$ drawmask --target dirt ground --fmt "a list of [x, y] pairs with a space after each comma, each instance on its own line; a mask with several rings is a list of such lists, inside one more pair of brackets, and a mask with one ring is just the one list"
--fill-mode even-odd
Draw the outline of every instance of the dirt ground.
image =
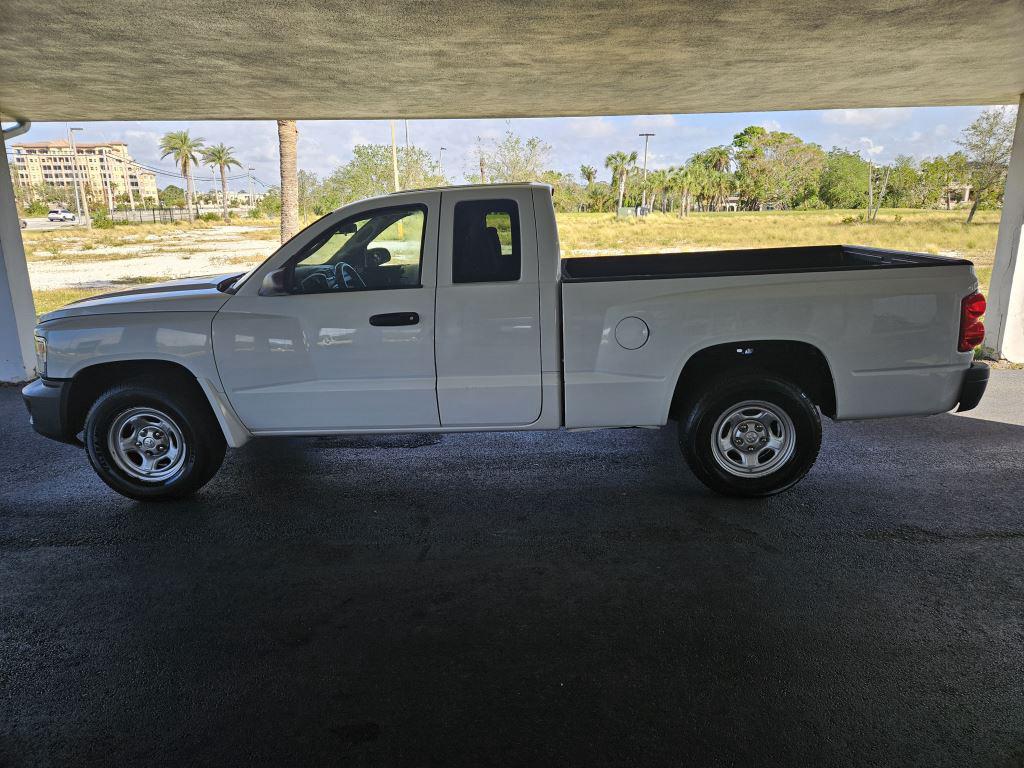
[[102, 288], [130, 282], [138, 282], [244, 270], [262, 261], [278, 247], [277, 239], [263, 239], [271, 227], [236, 225], [194, 229], [170, 229], [163, 233], [134, 234], [120, 232], [107, 243], [94, 244], [75, 233], [49, 238], [28, 249], [30, 278], [34, 291], [44, 291], [67, 288]]

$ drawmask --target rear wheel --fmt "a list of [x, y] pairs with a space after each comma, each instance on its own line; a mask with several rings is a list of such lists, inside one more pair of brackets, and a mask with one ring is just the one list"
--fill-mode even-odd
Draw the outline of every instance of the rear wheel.
[[172, 388], [152, 381], [137, 381], [116, 386], [102, 394], [94, 403], [85, 420], [84, 437], [90, 462], [101, 479], [117, 492], [134, 499], [153, 500], [182, 497], [196, 491], [214, 475], [222, 463], [226, 446], [207, 404], [186, 386]]
[[776, 377], [745, 374], [734, 378], [724, 377], [711, 382], [687, 407], [680, 422], [680, 448], [693, 473], [708, 487], [722, 494], [738, 496], [762, 496], [777, 493], [790, 488], [806, 475], [816, 460], [821, 443], [821, 425], [818, 410], [805, 392], [794, 384]]

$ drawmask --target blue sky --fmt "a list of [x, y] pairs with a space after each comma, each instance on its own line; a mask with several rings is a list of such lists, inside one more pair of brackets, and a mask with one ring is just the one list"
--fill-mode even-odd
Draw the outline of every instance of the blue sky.
[[[729, 143], [734, 134], [751, 124], [792, 132], [827, 149], [837, 145], [855, 150], [882, 162], [907, 153], [921, 159], [955, 150], [954, 140], [984, 107], [945, 107], [677, 115], [467, 120], [409, 120], [410, 142], [436, 155], [442, 145], [445, 175], [456, 183], [473, 170], [472, 151], [477, 138], [498, 138], [509, 128], [525, 137], [538, 136], [552, 146], [549, 167], [578, 174], [580, 164], [594, 165], [604, 178], [603, 158], [613, 150], [643, 150], [639, 132], [655, 132], [650, 147], [649, 168], [680, 164], [694, 153], [712, 145]], [[110, 122], [76, 123], [85, 129], [79, 141], [125, 140], [136, 161], [173, 172], [172, 162], [159, 158], [158, 141], [165, 131], [186, 129], [210, 143], [222, 142], [235, 147], [237, 156], [266, 184], [278, 183], [276, 128], [274, 121], [194, 121], [190, 122]], [[299, 121], [298, 167], [323, 175], [350, 159], [354, 144], [391, 142], [388, 120], [375, 121]], [[37, 123], [21, 141], [66, 138], [67, 123]], [[212, 183], [208, 168], [197, 173], [197, 187], [208, 190]], [[176, 181], [169, 175], [158, 176], [159, 187]], [[398, 141], [404, 143], [404, 124], [398, 120]], [[243, 189], [245, 180], [231, 183], [233, 188]]]

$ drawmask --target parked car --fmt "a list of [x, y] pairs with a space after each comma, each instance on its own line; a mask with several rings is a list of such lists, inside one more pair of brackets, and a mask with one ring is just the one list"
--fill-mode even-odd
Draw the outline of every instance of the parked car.
[[550, 187], [533, 183], [409, 191], [353, 203], [313, 223], [248, 274], [179, 280], [85, 299], [44, 316], [35, 332], [40, 378], [23, 389], [35, 430], [52, 438], [83, 444], [94, 469], [116, 491], [139, 500], [181, 496], [202, 487], [220, 467], [227, 446], [237, 447], [254, 437], [337, 434], [660, 427], [676, 421], [682, 455], [698, 479], [720, 493], [757, 497], [790, 488], [810, 470], [820, 449], [822, 414], [836, 420], [930, 414], [974, 408], [985, 390], [989, 369], [971, 358], [983, 337], [984, 302], [970, 261], [842, 245], [561, 259]]
[[57, 208], [49, 210], [47, 217], [50, 222], [68, 222], [76, 220], [76, 215], [68, 210], [61, 208]]

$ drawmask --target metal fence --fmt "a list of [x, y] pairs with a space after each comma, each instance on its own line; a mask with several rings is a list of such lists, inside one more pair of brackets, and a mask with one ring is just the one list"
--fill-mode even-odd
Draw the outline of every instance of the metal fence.
[[[188, 209], [183, 207], [161, 207], [130, 210], [116, 210], [108, 214], [113, 221], [133, 223], [155, 223], [188, 220]], [[200, 214], [198, 206], [194, 212], [194, 217], [198, 218]]]

